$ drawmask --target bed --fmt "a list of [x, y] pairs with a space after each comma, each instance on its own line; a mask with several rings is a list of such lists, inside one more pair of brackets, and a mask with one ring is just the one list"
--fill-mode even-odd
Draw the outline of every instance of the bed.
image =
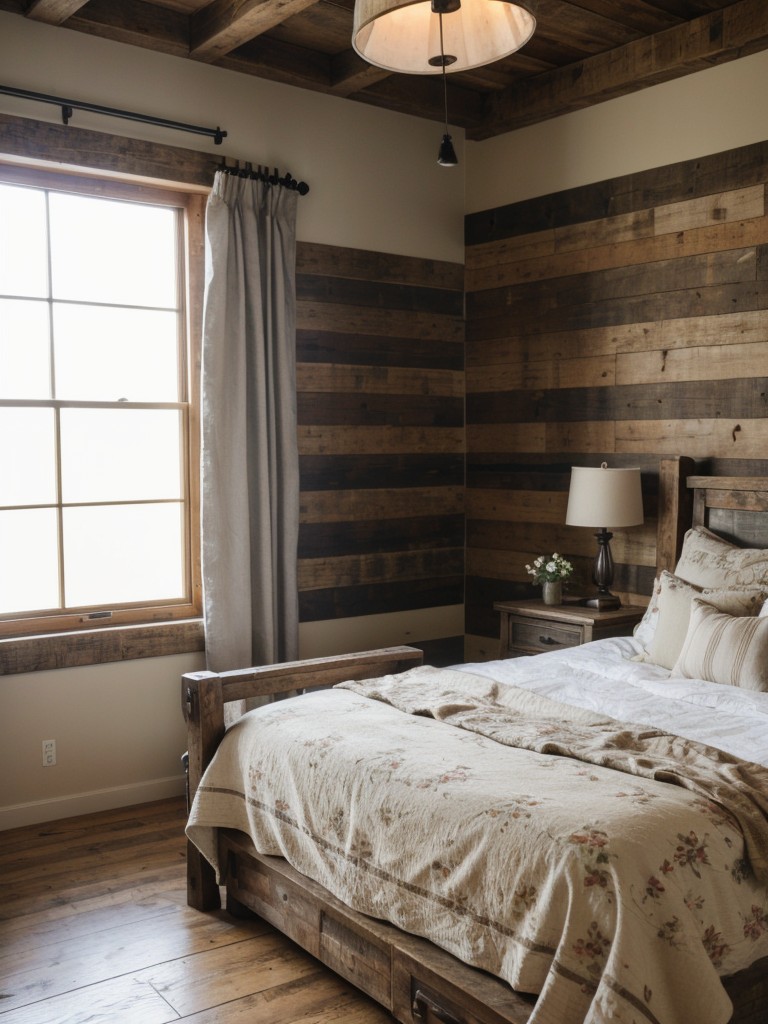
[[[670, 459], [660, 465], [656, 586], [636, 635], [521, 659], [437, 669], [421, 665], [421, 652], [405, 647], [222, 673], [189, 673], [181, 683], [189, 737], [188, 903], [201, 910], [218, 908], [222, 884], [231, 912], [254, 911], [387, 1008], [398, 1021], [455, 1024], [630, 1024], [766, 1024], [768, 1017], [768, 649], [768, 479], [695, 477], [688, 459]], [[249, 713], [225, 731], [224, 704], [262, 696], [281, 698]]]

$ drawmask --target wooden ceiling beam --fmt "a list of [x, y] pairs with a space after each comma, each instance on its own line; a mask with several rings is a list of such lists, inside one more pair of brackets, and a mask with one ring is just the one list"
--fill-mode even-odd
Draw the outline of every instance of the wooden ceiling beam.
[[315, 4], [318, 0], [215, 0], [190, 18], [190, 57], [201, 61], [211, 63], [298, 13]]
[[325, 93], [330, 92], [330, 59], [328, 55], [300, 47], [272, 38], [258, 37], [216, 60], [215, 66], [238, 72], [297, 87]]
[[87, 0], [28, 0], [24, 14], [31, 19], [53, 25], [61, 25], [89, 1]]
[[78, 9], [66, 21], [62, 27], [171, 55], [184, 57], [188, 56], [189, 24], [188, 17], [176, 11], [139, 0], [120, 0], [119, 4], [111, 0], [90, 0], [90, 2], [78, 5]]
[[335, 96], [348, 97], [391, 76], [391, 72], [370, 64], [361, 58], [352, 48], [333, 58], [331, 62], [331, 85], [330, 92]]
[[[438, 76], [419, 76], [392, 74], [385, 80], [355, 94], [349, 98], [371, 105], [439, 122], [444, 119], [444, 103], [442, 83]], [[465, 128], [468, 135], [477, 129], [482, 122], [485, 106], [483, 98], [476, 93], [454, 84], [448, 79], [448, 101], [449, 125]]]
[[768, 49], [768, 3], [764, 0], [741, 0], [731, 6], [609, 51], [519, 82], [488, 98], [488, 111], [480, 126], [468, 135], [474, 140], [481, 140], [524, 127], [656, 84], [664, 82], [753, 53]]

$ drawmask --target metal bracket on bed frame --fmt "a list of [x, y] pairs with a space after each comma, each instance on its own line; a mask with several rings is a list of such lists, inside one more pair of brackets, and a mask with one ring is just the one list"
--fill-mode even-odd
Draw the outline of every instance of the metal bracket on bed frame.
[[185, 685], [184, 699], [183, 700], [185, 721], [198, 721], [198, 712], [199, 704], [196, 690], [191, 685]]
[[412, 991], [412, 998], [411, 1013], [414, 1021], [425, 1023], [431, 1016], [445, 1024], [465, 1024], [465, 1022], [445, 1007], [441, 1005], [428, 995], [423, 989], [414, 986], [416, 991]]

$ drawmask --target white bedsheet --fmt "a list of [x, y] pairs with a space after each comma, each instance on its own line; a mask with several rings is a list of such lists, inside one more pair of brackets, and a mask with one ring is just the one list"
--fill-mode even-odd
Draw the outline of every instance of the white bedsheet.
[[593, 642], [579, 647], [550, 652], [531, 658], [526, 657], [489, 662], [457, 665], [453, 668], [527, 689], [545, 696], [627, 722], [642, 723], [716, 747], [745, 760], [768, 766], [768, 694], [694, 679], [671, 678], [668, 670], [649, 663], [631, 661], [643, 649], [634, 638], [613, 638]]

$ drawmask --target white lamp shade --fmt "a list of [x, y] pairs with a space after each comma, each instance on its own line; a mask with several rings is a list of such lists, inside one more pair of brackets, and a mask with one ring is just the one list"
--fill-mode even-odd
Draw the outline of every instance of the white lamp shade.
[[569, 495], [565, 524], [577, 526], [611, 529], [640, 525], [643, 521], [643, 512], [640, 468], [608, 468], [605, 464], [599, 468], [583, 467], [572, 467]]
[[[357, 0], [355, 5], [352, 44], [357, 53], [371, 64], [395, 72], [426, 75], [443, 74], [442, 64], [430, 65], [429, 60], [441, 55], [439, 16], [433, 13], [430, 0]], [[443, 15], [443, 52], [457, 59], [444, 69], [448, 72], [459, 72], [491, 63], [520, 49], [532, 36], [537, 21], [529, 9], [530, 0], [461, 0], [461, 8]]]

